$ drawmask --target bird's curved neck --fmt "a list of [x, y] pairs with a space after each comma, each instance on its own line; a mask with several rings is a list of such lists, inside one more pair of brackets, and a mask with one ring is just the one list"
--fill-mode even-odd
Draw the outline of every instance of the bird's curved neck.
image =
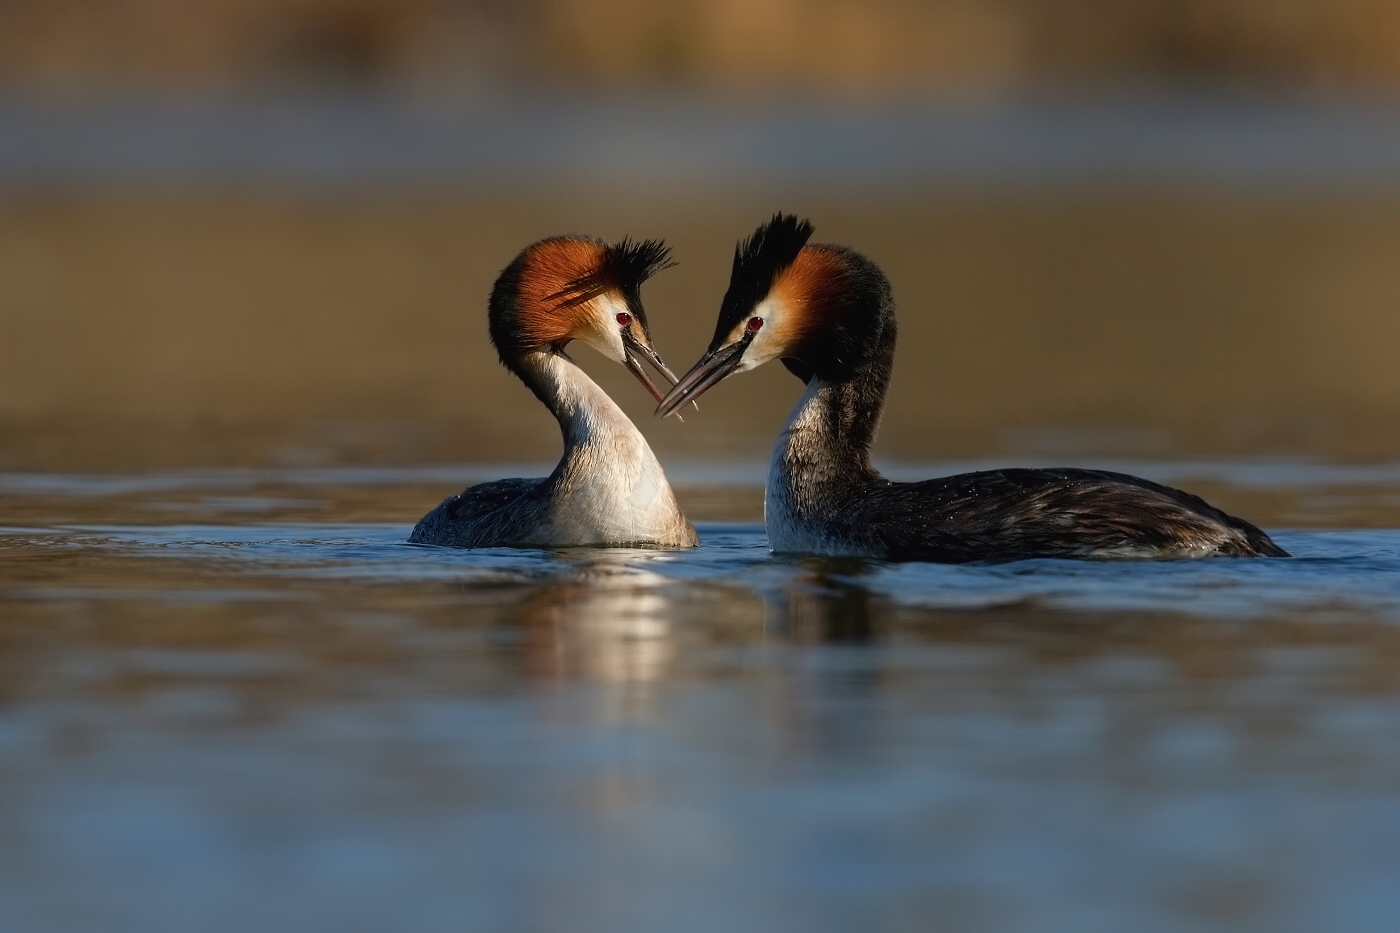
[[[562, 353], [551, 351], [536, 351], [524, 355], [511, 367], [555, 417], [560, 426], [565, 448], [565, 461], [582, 448], [606, 443], [617, 448], [619, 440], [642, 440], [633, 423], [609, 396], [580, 368]], [[632, 444], [624, 444], [612, 454], [619, 456], [635, 455]]]
[[807, 483], [818, 483], [828, 479], [850, 481], [878, 477], [870, 461], [870, 450], [877, 432], [892, 372], [894, 349], [894, 327], [885, 329], [864, 361], [850, 372], [835, 378], [818, 373], [811, 376], [807, 388], [779, 438], [774, 454], [774, 465], [795, 480]]
[[514, 360], [511, 367], [558, 419], [564, 442], [564, 454], [543, 488], [549, 504], [549, 537], [580, 543], [616, 543], [645, 542], [681, 546], [695, 545], [695, 533], [681, 512], [660, 465], [642, 434], [606, 393], [575, 364], [559, 352], [532, 352]]

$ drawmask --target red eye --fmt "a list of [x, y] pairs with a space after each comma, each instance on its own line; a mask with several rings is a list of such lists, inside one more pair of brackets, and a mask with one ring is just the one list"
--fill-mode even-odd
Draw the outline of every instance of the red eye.
[[763, 327], [764, 323], [763, 318], [755, 316], [749, 319], [747, 323], [747, 329], [751, 332], [757, 332]]
[[625, 312], [619, 312], [616, 316], [616, 320], [618, 324], [625, 327], [631, 324], [632, 320], [631, 315]]

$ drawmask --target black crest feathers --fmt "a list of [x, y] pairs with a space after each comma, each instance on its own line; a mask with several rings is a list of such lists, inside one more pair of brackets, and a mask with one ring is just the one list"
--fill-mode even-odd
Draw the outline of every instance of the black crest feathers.
[[634, 242], [628, 237], [619, 242], [605, 246], [598, 266], [568, 283], [563, 289], [549, 296], [547, 300], [560, 302], [560, 307], [570, 307], [584, 304], [611, 290], [618, 290], [631, 305], [639, 294], [641, 284], [657, 273], [676, 264], [670, 257], [670, 251], [663, 241], [651, 239]]
[[814, 227], [809, 221], [792, 215], [777, 213], [767, 222], [759, 226], [752, 235], [737, 245], [728, 289], [723, 299], [712, 349], [716, 348], [728, 333], [769, 293], [778, 274], [793, 263], [814, 232]]

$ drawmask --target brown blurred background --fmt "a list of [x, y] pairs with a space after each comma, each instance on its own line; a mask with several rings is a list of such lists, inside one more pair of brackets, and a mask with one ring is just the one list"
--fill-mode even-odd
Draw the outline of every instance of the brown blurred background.
[[[902, 342], [881, 451], [889, 459], [996, 457], [1067, 462], [1088, 458], [1295, 455], [1372, 460], [1400, 457], [1400, 6], [1375, 0], [970, 0], [444, 1], [422, 0], [5, 0], [0, 3], [0, 469], [125, 469], [234, 464], [416, 463], [547, 460], [557, 452], [556, 429], [534, 399], [496, 365], [484, 332], [484, 299], [495, 273], [528, 241], [564, 231], [668, 238], [682, 263], [646, 288], [656, 340], [677, 370], [688, 366], [707, 342], [734, 241], [777, 208], [811, 215], [820, 238], [856, 245], [887, 269], [900, 304]], [[581, 351], [582, 361], [633, 415], [664, 457], [762, 461], [799, 387], [776, 366], [721, 387], [686, 425], [660, 424], [628, 376]]]
[[1400, 78], [1400, 7], [1386, 0], [894, 0], [203, 0], [8, 0], [0, 6], [0, 79], [45, 91], [79, 93], [124, 88], [223, 89], [301, 79], [352, 80], [432, 87], [628, 87], [654, 83], [759, 95], [783, 91], [898, 95], [1023, 87], [1029, 83], [1212, 80], [1264, 87], [1390, 86]]

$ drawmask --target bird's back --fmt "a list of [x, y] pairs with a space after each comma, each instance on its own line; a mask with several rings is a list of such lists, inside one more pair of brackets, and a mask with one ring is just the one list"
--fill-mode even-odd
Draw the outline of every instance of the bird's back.
[[446, 500], [419, 521], [409, 538], [410, 543], [460, 547], [510, 546], [519, 534], [521, 524], [533, 518], [533, 495], [547, 480], [541, 479], [510, 478], [475, 485]]
[[848, 490], [844, 505], [836, 509], [839, 535], [870, 554], [891, 559], [956, 562], [1054, 557], [1089, 559], [1202, 557], [1216, 554], [1234, 556], [1289, 556], [1260, 529], [1212, 506], [1195, 495], [1129, 475], [1097, 470], [1067, 469], [1011, 469], [970, 473], [915, 483], [893, 483], [881, 480]]

